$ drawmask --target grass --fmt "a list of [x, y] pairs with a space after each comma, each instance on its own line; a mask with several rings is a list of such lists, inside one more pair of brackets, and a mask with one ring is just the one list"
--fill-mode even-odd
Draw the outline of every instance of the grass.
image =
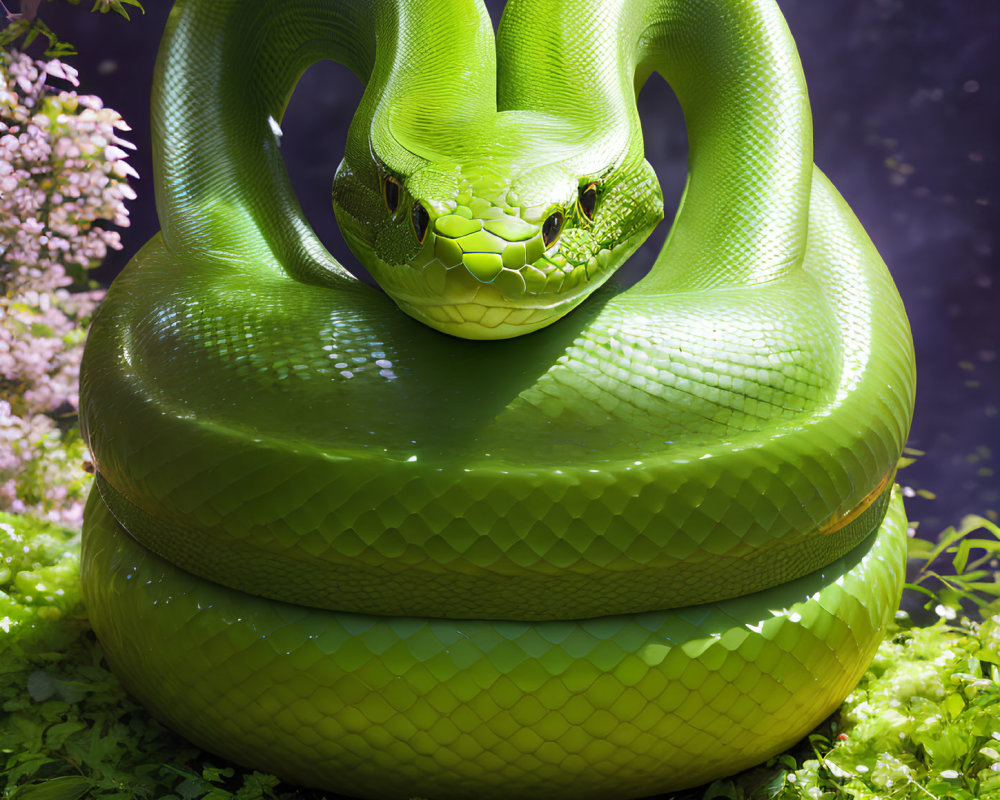
[[[911, 539], [913, 577], [907, 602], [914, 614], [900, 612], [869, 671], [841, 709], [795, 748], [748, 772], [676, 796], [677, 800], [764, 800], [855, 798], [861, 800], [1000, 798], [1000, 589], [996, 569], [1000, 546], [1000, 528], [988, 519], [968, 516], [958, 528], [948, 528], [936, 543]], [[78, 586], [79, 536], [27, 517], [0, 515], [0, 797], [27, 800], [166, 798], [173, 800], [317, 800], [325, 794], [284, 785], [276, 777], [235, 767], [196, 749], [161, 726], [130, 699], [103, 664], [101, 650], [88, 625]]]

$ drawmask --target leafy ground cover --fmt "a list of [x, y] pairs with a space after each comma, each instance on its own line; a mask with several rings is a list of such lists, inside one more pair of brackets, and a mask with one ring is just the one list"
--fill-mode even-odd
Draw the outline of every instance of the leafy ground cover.
[[[988, 519], [970, 516], [957, 528], [948, 528], [936, 544], [913, 539], [912, 617], [929, 614], [934, 624], [917, 625], [909, 613], [900, 612], [868, 673], [840, 710], [794, 749], [747, 773], [675, 796], [679, 800], [775, 800], [852, 798], [860, 800], [1000, 798], [1000, 586], [996, 579], [996, 559], [1000, 551], [1000, 528]], [[102, 652], [88, 625], [78, 586], [79, 535], [27, 516], [0, 513], [0, 797], [33, 800], [164, 798], [171, 800], [316, 800], [327, 795], [283, 785], [276, 777], [236, 767], [192, 747], [160, 725], [131, 700], [102, 662]]]

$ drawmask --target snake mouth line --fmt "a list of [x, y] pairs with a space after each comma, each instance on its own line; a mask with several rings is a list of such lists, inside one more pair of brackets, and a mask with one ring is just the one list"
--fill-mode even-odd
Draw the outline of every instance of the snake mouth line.
[[879, 482], [859, 503], [849, 510], [838, 516], [833, 517], [816, 530], [819, 535], [828, 536], [842, 530], [853, 523], [888, 493], [894, 481], [896, 470], [894, 466]]
[[454, 302], [472, 302], [474, 296], [481, 287], [493, 287], [508, 301], [524, 307], [523, 298], [549, 296], [564, 299], [574, 293], [590, 291], [602, 276], [609, 273], [617, 248], [611, 249], [603, 248], [594, 255], [575, 258], [558, 251], [542, 254], [529, 263], [521, 263], [510, 267], [498, 265], [488, 276], [475, 264], [475, 258], [500, 258], [494, 251], [462, 251], [460, 259], [454, 260], [432, 256], [424, 262], [413, 262], [407, 271], [424, 279], [426, 285], [402, 288], [396, 292], [399, 296], [420, 297], [422, 303], [444, 305]]
[[[489, 329], [496, 329], [501, 326], [524, 327], [535, 327], [562, 315], [565, 301], [551, 305], [532, 307], [517, 307], [487, 306], [474, 303], [456, 304], [439, 304], [415, 303], [410, 306], [427, 317], [441, 324], [474, 324]], [[403, 298], [399, 296], [398, 301], [403, 302]]]
[[564, 257], [541, 259], [547, 268], [543, 271], [535, 265], [526, 265], [515, 271], [504, 268], [494, 279], [486, 283], [474, 277], [461, 264], [446, 268], [436, 259], [401, 273], [394, 287], [386, 290], [404, 311], [440, 330], [457, 335], [473, 335], [477, 338], [501, 338], [531, 332], [551, 323], [569, 312], [610, 276], [612, 251], [602, 250], [599, 259], [593, 256], [586, 262], [572, 266]]
[[418, 258], [408, 264], [393, 265], [379, 262], [376, 280], [404, 312], [434, 328], [453, 335], [470, 338], [505, 338], [531, 332], [551, 323], [568, 313], [613, 274], [619, 253], [625, 245], [601, 249], [594, 255], [578, 257], [556, 248], [527, 264], [519, 264], [514, 268], [502, 267], [486, 281], [468, 268], [467, 259], [477, 256], [498, 256], [489, 252], [460, 252], [457, 258], [443, 259], [433, 253], [440, 247], [428, 244]]

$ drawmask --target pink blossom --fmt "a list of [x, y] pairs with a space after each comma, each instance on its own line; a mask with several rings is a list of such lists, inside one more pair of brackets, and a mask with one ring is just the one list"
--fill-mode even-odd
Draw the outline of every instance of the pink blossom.
[[126, 178], [138, 176], [125, 159], [134, 146], [117, 134], [130, 129], [115, 111], [104, 107], [100, 98], [54, 88], [46, 82], [54, 78], [78, 86], [77, 70], [57, 60], [37, 61], [21, 53], [0, 51], [0, 509], [38, 514], [66, 525], [79, 526], [86, 478], [80, 466], [85, 451], [75, 427], [80, 362], [86, 326], [104, 291], [75, 289], [67, 267], [89, 269], [98, 265], [109, 249], [121, 249], [119, 233], [92, 224], [100, 219], [125, 228], [130, 223], [124, 201], [136, 197]]

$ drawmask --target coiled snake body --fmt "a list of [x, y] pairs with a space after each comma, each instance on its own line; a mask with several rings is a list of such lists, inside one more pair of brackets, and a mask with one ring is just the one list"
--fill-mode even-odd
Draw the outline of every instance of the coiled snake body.
[[[887, 270], [845, 203], [812, 163], [809, 105], [794, 44], [774, 4], [747, 0], [518, 1], [508, 4], [497, 37], [479, 0], [179, 0], [169, 20], [154, 85], [154, 143], [161, 228], [111, 288], [87, 341], [80, 412], [99, 476], [85, 518], [84, 587], [94, 627], [123, 683], [166, 723], [212, 751], [304, 784], [370, 797], [633, 797], [695, 784], [749, 766], [793, 743], [838, 705], [865, 669], [899, 600], [906, 522], [890, 488], [913, 408], [913, 356], [907, 320]], [[389, 296], [353, 280], [321, 247], [292, 195], [280, 153], [280, 118], [298, 76], [320, 57], [343, 62], [367, 83], [332, 190], [339, 223], [352, 249]], [[633, 287], [595, 292], [662, 216], [660, 189], [645, 159], [634, 94], [653, 70], [665, 75], [684, 108], [690, 146], [688, 183], [668, 240], [648, 275]]]

